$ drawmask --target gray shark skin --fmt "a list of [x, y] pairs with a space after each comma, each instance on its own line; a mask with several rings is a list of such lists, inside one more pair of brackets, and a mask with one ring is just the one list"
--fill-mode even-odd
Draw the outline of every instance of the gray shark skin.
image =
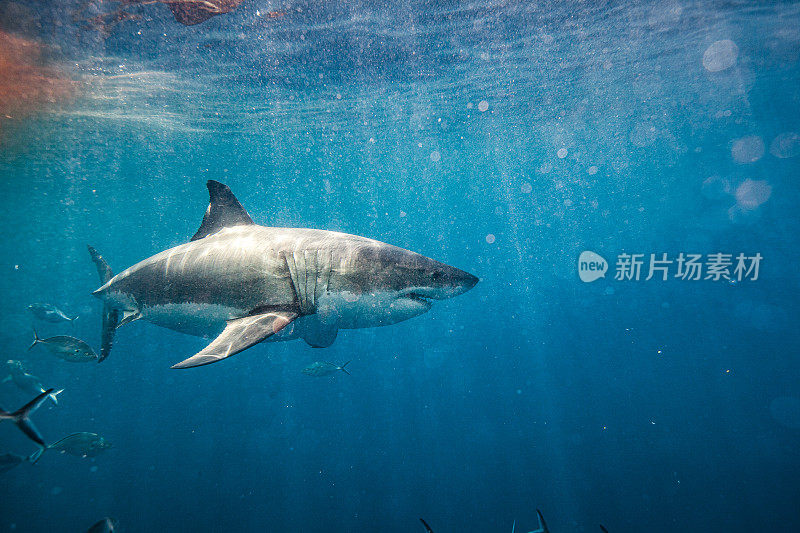
[[[110, 347], [115, 320], [105, 320], [116, 311], [120, 326], [141, 318], [160, 326], [192, 335], [217, 337], [204, 349], [172, 368], [188, 368], [212, 363], [228, 357], [264, 340], [281, 341], [302, 338], [312, 347], [327, 347], [335, 340], [338, 330], [390, 325], [423, 314], [431, 308], [431, 301], [450, 298], [470, 290], [479, 280], [467, 272], [401, 248], [360, 236], [323, 230], [267, 227], [255, 224], [227, 186], [215, 181], [208, 181], [210, 203], [200, 228], [190, 242], [166, 250], [140, 262], [109, 279], [93, 294], [104, 301], [104, 335]], [[111, 271], [96, 262], [102, 281]]]

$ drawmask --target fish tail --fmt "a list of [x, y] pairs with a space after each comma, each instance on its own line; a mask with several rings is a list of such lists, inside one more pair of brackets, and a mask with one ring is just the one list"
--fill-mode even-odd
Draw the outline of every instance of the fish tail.
[[30, 350], [37, 344], [41, 342], [41, 340], [38, 336], [37, 332], [36, 332], [35, 328], [33, 328], [34, 340], [32, 344], [28, 347], [28, 350]]
[[79, 315], [76, 315], [75, 317], [68, 319], [72, 322], [73, 322], [79, 318]]
[[53, 401], [56, 405], [58, 405], [58, 401], [57, 396], [64, 391], [64, 389], [60, 389], [59, 391], [53, 392], [48, 395]]
[[28, 461], [33, 464], [36, 464], [41, 457], [44, 452], [47, 448], [45, 447], [39, 447], [39, 449], [34, 452], [29, 456], [25, 459]]
[[346, 373], [346, 374], [351, 375], [349, 371], [347, 371], [345, 367], [352, 361], [348, 361], [342, 365], [341, 366], [341, 370]]

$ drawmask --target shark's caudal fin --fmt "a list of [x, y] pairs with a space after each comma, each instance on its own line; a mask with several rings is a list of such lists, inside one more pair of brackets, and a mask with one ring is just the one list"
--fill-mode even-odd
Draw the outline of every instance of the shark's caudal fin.
[[255, 224], [252, 219], [233, 194], [228, 186], [210, 179], [207, 183], [210, 198], [210, 202], [200, 227], [190, 241], [198, 240], [215, 233], [226, 227]]
[[347, 362], [342, 365], [341, 364], [340, 370], [341, 370], [346, 373], [346, 374], [351, 375], [345, 368], [351, 361], [347, 361]]
[[[111, 307], [110, 303], [104, 302], [103, 306], [102, 317], [101, 343], [100, 354], [98, 362], [101, 362], [107, 358], [110, 353], [113, 343], [115, 333], [119, 320], [119, 311]], [[108, 264], [95, 248], [87, 246], [89, 254], [97, 269], [101, 284], [105, 284], [113, 278], [113, 272]]]
[[41, 447], [46, 446], [43, 438], [31, 421], [29, 420], [29, 416], [53, 393], [54, 389], [50, 388], [37, 396], [32, 400], [19, 409], [13, 412], [8, 412], [0, 408], [0, 420], [8, 419], [13, 421], [22, 432]]
[[188, 368], [210, 364], [234, 355], [262, 341], [281, 330], [298, 317], [297, 313], [285, 311], [275, 311], [231, 320], [221, 334], [205, 348], [193, 356], [172, 366], [175, 369]]
[[602, 531], [602, 532], [607, 533], [609, 533], [607, 529], [601, 524], [599, 526]]
[[432, 529], [430, 527], [425, 521], [424, 519], [420, 518], [419, 519], [425, 529], [427, 533], [433, 533]]

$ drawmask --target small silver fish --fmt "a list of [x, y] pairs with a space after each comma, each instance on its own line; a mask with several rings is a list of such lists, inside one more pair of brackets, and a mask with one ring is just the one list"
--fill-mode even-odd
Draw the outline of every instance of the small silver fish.
[[112, 447], [111, 443], [102, 437], [94, 433], [84, 432], [69, 435], [50, 445], [46, 448], [80, 457], [96, 457], [104, 451]]
[[[35, 396], [45, 391], [45, 389], [38, 378], [26, 372], [21, 362], [16, 360], [7, 360], [6, 367], [9, 373], [7, 377], [2, 382], [11, 381], [21, 390], [27, 394]], [[64, 391], [60, 390], [49, 395], [55, 404], [58, 404], [57, 394]]]
[[113, 533], [114, 531], [118, 531], [118, 524], [116, 520], [110, 517], [106, 517], [101, 520], [90, 527], [87, 531], [87, 533]]
[[303, 374], [316, 377], [327, 376], [335, 373], [338, 371], [342, 371], [349, 375], [351, 374], [344, 368], [351, 362], [349, 361], [340, 366], [329, 362], [315, 362], [302, 370]]
[[29, 346], [29, 350], [38, 344], [42, 344], [52, 353], [60, 358], [70, 362], [86, 362], [95, 361], [100, 358], [87, 343], [72, 336], [60, 335], [55, 336], [44, 339], [39, 338], [34, 329], [34, 342]]
[[7, 453], [0, 455], [0, 474], [7, 472], [20, 464], [26, 460], [26, 458], [13, 453]]
[[77, 319], [79, 316], [70, 317], [54, 305], [46, 303], [33, 303], [28, 306], [28, 310], [38, 319], [47, 322], [56, 323], [68, 321], [71, 322]]

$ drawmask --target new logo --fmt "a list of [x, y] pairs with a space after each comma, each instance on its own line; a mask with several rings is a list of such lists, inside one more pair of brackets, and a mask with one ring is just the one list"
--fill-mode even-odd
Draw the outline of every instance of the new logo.
[[579, 276], [582, 281], [587, 283], [592, 282], [601, 277], [605, 277], [608, 267], [608, 263], [603, 257], [596, 253], [591, 251], [583, 251], [580, 255], [578, 261], [578, 270]]

